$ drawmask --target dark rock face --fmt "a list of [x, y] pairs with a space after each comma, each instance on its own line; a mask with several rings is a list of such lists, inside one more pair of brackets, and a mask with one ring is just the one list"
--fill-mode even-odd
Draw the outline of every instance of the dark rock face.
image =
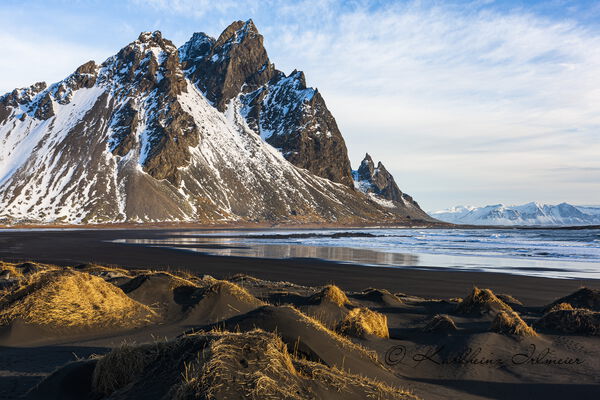
[[114, 113], [110, 123], [113, 133], [109, 140], [110, 151], [114, 154], [122, 157], [127, 155], [135, 145], [136, 138], [135, 135], [135, 129], [138, 123], [138, 111], [135, 109], [133, 100], [129, 100]]
[[250, 126], [270, 144], [281, 151], [285, 158], [296, 166], [307, 169], [316, 175], [352, 187], [351, 167], [345, 142], [334, 118], [327, 108], [324, 100], [317, 90], [306, 87], [304, 74], [300, 71], [294, 71], [288, 77], [278, 71], [277, 75], [265, 86], [240, 98], [245, 107], [244, 113]]
[[34, 115], [38, 119], [46, 120], [55, 115], [52, 103], [52, 100], [48, 92], [34, 104], [30, 110]]
[[[189, 77], [215, 106], [220, 111], [224, 111], [228, 102], [239, 94], [241, 90], [253, 90], [267, 83], [273, 74], [274, 68], [270, 62], [266, 51], [263, 45], [263, 37], [258, 32], [253, 22], [250, 20], [245, 22], [237, 21], [227, 27], [215, 42], [203, 34], [195, 34], [190, 41], [183, 46], [180, 53], [183, 57], [184, 68], [189, 69]], [[207, 51], [210, 44], [211, 48]]]
[[108, 68], [99, 79], [104, 82], [112, 80], [118, 82], [121, 89], [117, 89], [117, 98], [127, 100], [113, 115], [111, 123], [113, 133], [109, 141], [112, 153], [123, 157], [130, 151], [135, 141], [133, 127], [137, 125], [139, 118], [134, 105], [130, 99], [131, 95], [146, 95], [145, 103], [140, 106], [147, 110], [147, 120], [144, 132], [140, 160], [144, 170], [157, 179], [165, 179], [176, 185], [180, 179], [178, 168], [188, 165], [190, 158], [189, 146], [195, 147], [199, 141], [199, 133], [192, 117], [181, 108], [176, 96], [187, 92], [187, 84], [179, 62], [178, 50], [169, 40], [163, 39], [159, 31], [151, 33], [147, 32], [140, 34], [138, 40], [125, 47], [115, 56], [106, 61], [103, 65]]
[[380, 161], [376, 168], [370, 155], [367, 153], [361, 164], [355, 174], [355, 180], [360, 190], [366, 193], [373, 193], [385, 199], [397, 202], [404, 202], [412, 204], [418, 207], [418, 204], [408, 195], [403, 193], [398, 187], [392, 175], [389, 173]]
[[248, 125], [270, 144], [279, 149], [288, 161], [321, 177], [353, 187], [350, 163], [345, 143], [336, 123], [319, 92], [306, 86], [304, 74], [295, 70], [289, 77], [274, 68], [263, 45], [263, 38], [258, 32], [253, 22], [249, 20], [245, 22], [239, 21], [233, 23], [215, 40], [202, 33], [198, 33], [178, 50], [184, 67], [190, 78], [215, 106], [219, 111], [224, 111], [229, 101], [239, 96]]

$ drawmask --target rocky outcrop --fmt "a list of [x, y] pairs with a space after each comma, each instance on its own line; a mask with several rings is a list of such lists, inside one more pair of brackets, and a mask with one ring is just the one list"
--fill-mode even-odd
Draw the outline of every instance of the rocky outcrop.
[[263, 38], [258, 32], [252, 20], [234, 22], [215, 40], [202, 33], [194, 34], [191, 40], [181, 47], [179, 53], [188, 76], [219, 110], [224, 111], [231, 99], [242, 103], [242, 114], [249, 126], [267, 142], [279, 150], [288, 161], [321, 177], [352, 187], [351, 167], [345, 142], [320, 93], [315, 89], [307, 88], [304, 75], [301, 71], [294, 71], [288, 76], [274, 68], [263, 45]]
[[[228, 102], [239, 94], [243, 90], [248, 91], [256, 89], [269, 81], [274, 73], [274, 67], [270, 62], [266, 51], [263, 45], [263, 37], [258, 32], [252, 20], [245, 21], [236, 21], [224, 30], [216, 41], [201, 33], [193, 36], [191, 40], [182, 46], [180, 53], [182, 60], [190, 78], [213, 104], [219, 111], [224, 111]], [[211, 45], [210, 50], [207, 45]]]
[[178, 184], [180, 177], [179, 169], [189, 164], [191, 155], [189, 149], [199, 144], [199, 131], [191, 116], [183, 110], [177, 98], [181, 94], [187, 92], [187, 84], [179, 62], [178, 50], [171, 41], [165, 40], [159, 31], [151, 33], [147, 32], [140, 34], [139, 38], [124, 48], [116, 55], [103, 64], [103, 71], [99, 79], [103, 83], [117, 83], [114, 86], [117, 102], [121, 103], [111, 122], [112, 131], [109, 141], [112, 153], [123, 157], [131, 150], [136, 133], [133, 129], [139, 118], [131, 95], [144, 97], [144, 103], [140, 105], [144, 110], [145, 123], [142, 132], [137, 132], [141, 140], [140, 162], [146, 172], [157, 179], [165, 179], [174, 184]]
[[391, 175], [380, 161], [376, 167], [370, 155], [367, 152], [358, 169], [354, 174], [356, 187], [361, 191], [365, 193], [372, 193], [382, 198], [396, 202], [411, 204], [418, 207], [418, 205], [411, 196], [403, 193], [398, 187], [392, 175]]

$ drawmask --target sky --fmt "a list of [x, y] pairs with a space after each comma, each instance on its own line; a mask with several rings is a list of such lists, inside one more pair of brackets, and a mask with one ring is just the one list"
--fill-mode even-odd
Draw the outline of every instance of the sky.
[[277, 68], [287, 73], [295, 69], [304, 70], [308, 85], [318, 88], [335, 117], [345, 139], [354, 169], [367, 151], [376, 161], [381, 160], [404, 192], [411, 194], [425, 210], [437, 210], [457, 205], [520, 204], [532, 201], [545, 203], [600, 204], [600, 2], [560, 0], [379, 1], [353, 0], [248, 1], [244, 0], [93, 0], [57, 1], [2, 0], [0, 8], [0, 93], [40, 81], [53, 82], [63, 79], [79, 65], [91, 59], [101, 62], [138, 37], [140, 32], [157, 30], [180, 46], [195, 32], [203, 31], [215, 37], [233, 21], [252, 18], [264, 38], [265, 47]]

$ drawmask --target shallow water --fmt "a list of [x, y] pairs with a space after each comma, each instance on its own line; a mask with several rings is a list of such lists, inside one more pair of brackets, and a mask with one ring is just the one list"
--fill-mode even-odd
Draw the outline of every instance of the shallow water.
[[[577, 279], [600, 278], [600, 229], [568, 230], [497, 229], [486, 230], [408, 229], [360, 229], [356, 230], [268, 230], [244, 231], [168, 231], [162, 239], [124, 239], [117, 242], [153, 246], [166, 247], [217, 255], [274, 258], [315, 258], [340, 262], [384, 267], [427, 268], [484, 271], [547, 277]], [[331, 236], [342, 233], [342, 237]]]

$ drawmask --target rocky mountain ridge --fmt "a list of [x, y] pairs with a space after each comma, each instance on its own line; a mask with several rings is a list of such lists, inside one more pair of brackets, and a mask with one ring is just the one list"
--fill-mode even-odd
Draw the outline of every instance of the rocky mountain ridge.
[[262, 45], [262, 38], [251, 21], [232, 23], [216, 40], [198, 32], [179, 49], [159, 32], [147, 32], [99, 65], [90, 60], [64, 80], [49, 86], [41, 82], [25, 89], [17, 89], [0, 97], [0, 221], [6, 223], [40, 222], [87, 223], [186, 221], [204, 223], [236, 221], [355, 222], [399, 222], [411, 220], [431, 220], [418, 206], [393, 190], [363, 193], [355, 189], [345, 144], [334, 120], [317, 90], [306, 87], [304, 74], [296, 71], [288, 76], [275, 69]]

